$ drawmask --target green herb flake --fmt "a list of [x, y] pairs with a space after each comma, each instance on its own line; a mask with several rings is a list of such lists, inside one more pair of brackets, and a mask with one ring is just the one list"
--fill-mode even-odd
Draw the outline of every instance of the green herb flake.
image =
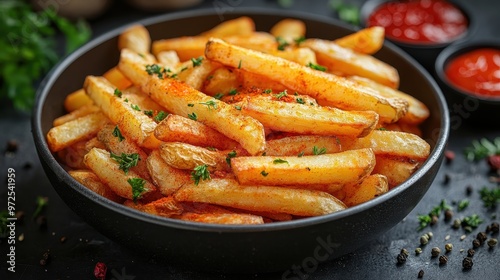
[[289, 164], [288, 161], [278, 158], [278, 159], [273, 160], [273, 164], [282, 164], [284, 163]]
[[231, 158], [233, 158], [237, 156], [237, 152], [233, 150], [234, 151], [232, 151], [227, 154], [226, 161], [229, 166], [231, 166]]
[[148, 116], [152, 117], [153, 115], [153, 110], [144, 110], [143, 113]]
[[482, 187], [479, 191], [484, 207], [489, 208], [494, 208], [498, 202], [499, 204], [500, 202], [500, 188], [496, 187], [497, 188], [492, 188], [490, 189], [486, 187]]
[[306, 66], [311, 68], [317, 70], [325, 72], [327, 69], [326, 67], [316, 64], [315, 64], [311, 62], [309, 62]]
[[387, 129], [383, 127], [379, 127], [378, 129], [377, 127], [377, 130], [382, 131], [387, 131]]
[[464, 199], [460, 201], [459, 202], [457, 207], [458, 211], [462, 211], [469, 206], [469, 200], [465, 199]]
[[193, 62], [193, 67], [200, 66], [202, 64], [203, 58], [201, 55], [200, 57], [196, 58], [191, 58], [192, 64]]
[[144, 179], [140, 178], [130, 178], [126, 181], [130, 184], [132, 188], [132, 197], [134, 202], [136, 202], [137, 199], [141, 198], [142, 194], [145, 190], [145, 186], [144, 188], [146, 182]]
[[263, 170], [259, 173], [263, 176], [265, 177], [270, 173], [265, 172], [265, 170]]
[[195, 112], [190, 113], [192, 114], [188, 114], [188, 117], [192, 120], [196, 121], [197, 120], [197, 116]]
[[432, 220], [432, 218], [428, 215], [418, 215], [417, 218], [419, 222], [419, 226], [418, 230], [421, 230], [428, 226]]
[[321, 155], [326, 153], [326, 149], [325, 147], [319, 148], [315, 146], [313, 148], [313, 154], [316, 155]]
[[218, 100], [221, 100], [224, 96], [224, 94], [222, 93], [218, 93], [214, 95], [214, 98]]
[[127, 174], [130, 168], [137, 166], [138, 162], [140, 159], [140, 157], [138, 153], [132, 153], [130, 154], [122, 153], [119, 155], [115, 154], [111, 152], [109, 156], [119, 164], [119, 169], [124, 171], [125, 174]]
[[272, 93], [272, 89], [266, 89], [265, 88], [264, 93], [268, 94]]
[[304, 156], [305, 152], [303, 151], [299, 153], [298, 156], [299, 157], [300, 157]]
[[36, 199], [36, 208], [33, 214], [33, 218], [36, 218], [41, 212], [48, 204], [48, 197], [37, 196]]
[[237, 68], [240, 69], [241, 69], [242, 61], [243, 60], [239, 60], [239, 63]]
[[120, 98], [122, 97], [122, 92], [117, 88], [115, 88], [114, 93], [114, 95]]
[[496, 155], [500, 154], [500, 136], [491, 141], [485, 138], [479, 139], [481, 140], [476, 140], [472, 141], [471, 146], [464, 149], [464, 153], [467, 159], [467, 160], [471, 161], [483, 159], [491, 155]]
[[123, 141], [125, 139], [118, 127], [119, 126], [115, 126], [114, 131], [113, 129], [112, 135], [118, 138], [119, 142]]
[[349, 23], [353, 25], [360, 25], [360, 10], [356, 5], [352, 5], [344, 4], [342, 0], [330, 0], [330, 6], [333, 10], [337, 12], [339, 19], [345, 22]]
[[464, 227], [469, 226], [472, 228], [476, 228], [483, 222], [481, 218], [476, 214], [472, 214], [474, 215], [468, 216], [462, 219], [462, 226]]
[[141, 111], [140, 107], [139, 106], [135, 104], [131, 104], [130, 107], [135, 110], [137, 111]]
[[194, 107], [194, 104], [190, 103], [188, 103], [187, 106], [190, 107]]
[[278, 100], [286, 96], [287, 96], [287, 91], [285, 88], [285, 90], [281, 92], [276, 95], [275, 96], [277, 100], [278, 98]]
[[278, 36], [277, 38], [276, 36], [276, 40], [278, 44], [277, 49], [281, 51], [284, 51], [287, 46], [289, 46], [289, 43], [283, 38]]
[[164, 112], [165, 111], [161, 111], [159, 112], [158, 112], [156, 116], [154, 118], [155, 122], [159, 123], [160, 122], [168, 116], [168, 113]]
[[168, 71], [166, 69], [156, 64], [150, 64], [145, 66], [145, 69], [149, 76], [150, 75], [158, 75], [156, 76], [160, 79], [162, 79], [164, 78], [164, 74]]
[[234, 88], [230, 90], [228, 94], [229, 95], [234, 95], [238, 94], [238, 93], [237, 89]]
[[242, 107], [238, 105], [235, 105], [234, 108], [241, 111]]
[[218, 108], [218, 107], [217, 103], [213, 100], [210, 100], [205, 102], [201, 102], [198, 104], [205, 105], [208, 107], [209, 111], [210, 109], [214, 109], [214, 110]]
[[210, 173], [209, 173], [208, 169], [208, 165], [204, 164], [205, 165], [199, 165], [195, 167], [191, 173], [191, 178], [194, 182], [195, 185], [198, 185], [201, 179], [202, 180], [207, 180], [211, 179]]
[[300, 104], [305, 104], [305, 100], [304, 102], [303, 98], [296, 98], [296, 102]]

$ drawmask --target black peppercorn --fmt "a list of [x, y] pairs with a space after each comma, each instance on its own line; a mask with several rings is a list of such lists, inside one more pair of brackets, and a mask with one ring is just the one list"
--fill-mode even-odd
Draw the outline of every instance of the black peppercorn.
[[452, 177], [448, 174], [445, 174], [443, 184], [445, 184], [445, 185], [449, 183], [451, 178]]
[[469, 184], [466, 188], [466, 195], [469, 196], [472, 194], [473, 190], [472, 186], [470, 185]]
[[478, 239], [482, 245], [484, 242], [485, 240], [486, 242], [487, 236], [485, 232], [479, 232], [476, 237], [476, 239]]
[[424, 274], [424, 270], [420, 270], [418, 273], [418, 278], [423, 278]]
[[475, 250], [471, 248], [472, 249], [470, 249], [467, 251], [468, 255], [468, 257], [472, 258], [474, 255], [475, 254]]
[[434, 247], [431, 249], [431, 253], [432, 257], [436, 257], [439, 256], [439, 255], [441, 251], [438, 247]]
[[407, 249], [403, 248], [404, 249], [401, 249], [400, 253], [405, 255], [407, 258], [409, 255], [409, 251]]
[[449, 209], [447, 209], [444, 213], [444, 217], [445, 221], [450, 221], [452, 219], [453, 215], [453, 211], [452, 211]]
[[407, 258], [405, 254], [400, 253], [399, 255], [398, 253], [397, 260], [398, 264], [402, 264], [405, 263]]
[[19, 144], [18, 143], [16, 140], [9, 140], [7, 143], [6, 148], [6, 152], [10, 152], [13, 153], [17, 152]]
[[478, 248], [481, 244], [481, 243], [478, 239], [474, 239], [472, 243], [473, 247], [474, 248]]
[[464, 269], [471, 269], [473, 265], [473, 259], [469, 257], [465, 257], [463, 260], [462, 265]]
[[442, 255], [439, 257], [439, 261], [440, 265], [443, 265], [447, 263], [448, 261], [448, 257], [446, 255]]
[[430, 224], [433, 225], [435, 225], [439, 220], [438, 216], [434, 215], [432, 215]]
[[498, 233], [499, 231], [499, 223], [495, 222], [494, 221], [491, 225], [491, 229], [492, 233]]
[[487, 243], [490, 248], [492, 248], [497, 245], [498, 242], [496, 238], [490, 238]]

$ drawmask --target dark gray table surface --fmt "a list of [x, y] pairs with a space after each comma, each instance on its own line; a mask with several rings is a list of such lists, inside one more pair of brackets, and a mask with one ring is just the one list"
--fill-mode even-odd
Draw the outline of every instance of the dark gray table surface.
[[[459, 124], [455, 124], [452, 128], [448, 149], [456, 153], [456, 159], [448, 165], [444, 163], [431, 187], [422, 200], [406, 218], [379, 238], [354, 252], [337, 259], [324, 263], [300, 278], [298, 274], [285, 279], [416, 279], [420, 269], [425, 271], [424, 279], [500, 279], [500, 246], [490, 250], [484, 245], [476, 250], [473, 269], [466, 271], [462, 270], [462, 261], [471, 245], [475, 234], [484, 230], [487, 224], [500, 220], [500, 209], [488, 210], [483, 207], [478, 191], [483, 186], [494, 187], [498, 185], [489, 181], [488, 167], [485, 161], [474, 163], [466, 161], [462, 152], [473, 140], [482, 137], [492, 139], [500, 136], [500, 127], [495, 119], [489, 127], [470, 124], [464, 120]], [[196, 271], [196, 264], [189, 264], [189, 270], [156, 261], [146, 256], [139, 255], [113, 242], [88, 225], [69, 209], [52, 188], [42, 169], [36, 154], [31, 134], [30, 116], [13, 110], [5, 101], [0, 106], [0, 179], [0, 211], [6, 208], [7, 194], [6, 181], [8, 168], [16, 169], [16, 209], [26, 212], [25, 220], [16, 226], [16, 235], [24, 234], [24, 240], [16, 242], [16, 273], [7, 272], [6, 259], [9, 245], [3, 239], [0, 243], [0, 279], [94, 279], [93, 270], [96, 262], [105, 262], [108, 268], [107, 279], [282, 279], [283, 273], [244, 275], [225, 275]], [[462, 241], [459, 237], [466, 233], [462, 230], [453, 230], [449, 223], [441, 222], [420, 232], [416, 230], [418, 226], [417, 215], [427, 213], [443, 199], [454, 206], [456, 217], [478, 214], [485, 221]], [[104, 16], [91, 22], [95, 37], [113, 28], [153, 15], [149, 13], [137, 11], [121, 3], [114, 3], [113, 8]], [[495, 36], [500, 19], [492, 16], [495, 9], [488, 8], [490, 1], [482, 0], [470, 4], [461, 0], [467, 8], [474, 9], [475, 13], [485, 13], [481, 23], [487, 30], [482, 33], [485, 37]], [[337, 16], [327, 5], [328, 1], [304, 1], [296, 0], [291, 8], [332, 17]], [[36, 196], [46, 196], [50, 201], [43, 214], [47, 217], [47, 229], [39, 229], [31, 217], [35, 209]], [[232, 1], [217, 0], [205, 2], [195, 8], [213, 8], [216, 2], [240, 6], [251, 6], [280, 8], [276, 1]], [[440, 266], [437, 259], [430, 256], [430, 249], [437, 245], [443, 250], [446, 242], [454, 244], [454, 250], [448, 254], [449, 260], [446, 265]], [[419, 236], [431, 230], [434, 236], [421, 255], [416, 255], [412, 252], [419, 244]], [[397, 266], [396, 257], [402, 247], [410, 250], [410, 256], [405, 264]], [[453, 203], [466, 198], [470, 200], [470, 206], [458, 214]], [[8, 140], [17, 140], [19, 147], [16, 153], [6, 152]], [[50, 262], [42, 267], [39, 262], [46, 250], [50, 250]], [[473, 193], [467, 197], [465, 188], [469, 185], [473, 187]], [[347, 2], [359, 5], [365, 1], [351, 1]], [[445, 183], [445, 177], [449, 177], [449, 182]], [[65, 242], [60, 241], [64, 236]]]

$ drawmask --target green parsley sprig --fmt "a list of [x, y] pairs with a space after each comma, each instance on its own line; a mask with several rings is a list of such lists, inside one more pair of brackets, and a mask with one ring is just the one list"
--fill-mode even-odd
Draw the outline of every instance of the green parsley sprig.
[[137, 166], [138, 162], [140, 158], [139, 154], [135, 153], [128, 154], [124, 153], [121, 153], [121, 155], [117, 155], [111, 152], [110, 157], [116, 161], [119, 165], [119, 169], [124, 171], [126, 175], [131, 167]]
[[199, 165], [195, 167], [191, 173], [191, 178], [194, 182], [195, 185], [198, 185], [201, 179], [202, 180], [207, 180], [211, 179], [210, 173], [209, 173], [208, 169], [208, 165], [204, 164], [205, 165]]
[[500, 136], [491, 141], [485, 138], [478, 140], [473, 140], [470, 146], [464, 149], [464, 153], [467, 159], [467, 160], [471, 161], [483, 159], [491, 155], [496, 155], [500, 154]]
[[481, 199], [483, 202], [485, 207], [488, 208], [494, 208], [498, 202], [499, 204], [500, 202], [500, 188], [497, 187], [495, 188], [488, 189], [487, 187], [483, 187], [479, 192], [480, 192]]
[[141, 198], [142, 194], [145, 190], [145, 186], [144, 188], [146, 182], [144, 179], [140, 178], [130, 178], [126, 181], [131, 185], [132, 189], [132, 195], [134, 203], [139, 198]]

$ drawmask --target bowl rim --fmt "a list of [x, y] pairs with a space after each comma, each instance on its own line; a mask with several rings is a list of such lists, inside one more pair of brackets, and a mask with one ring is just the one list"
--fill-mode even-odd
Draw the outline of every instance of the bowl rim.
[[465, 42], [458, 44], [454, 44], [444, 49], [438, 56], [435, 63], [435, 71], [437, 78], [442, 83], [450, 89], [447, 91], [452, 91], [464, 98], [473, 98], [485, 103], [496, 104], [497, 106], [500, 102], [500, 96], [496, 97], [488, 97], [474, 94], [458, 87], [448, 79], [445, 70], [449, 62], [458, 56], [473, 50], [484, 48], [491, 48], [500, 50], [500, 39], [488, 39], [486, 40], [481, 40], [475, 41]]
[[[386, 38], [395, 44], [404, 48], [425, 49], [442, 49], [452, 44], [459, 42], [465, 41], [470, 39], [476, 32], [478, 24], [474, 16], [464, 8], [462, 4], [455, 1], [444, 1], [459, 9], [466, 18], [468, 22], [466, 31], [452, 39], [448, 41], [436, 43], [429, 42], [429, 43], [421, 42], [423, 43], [414, 42], [414, 43], [397, 40], [397, 39], [386, 35]], [[367, 27], [367, 21], [372, 12], [381, 5], [388, 2], [401, 2], [401, 0], [368, 0], [362, 4], [360, 11], [361, 20], [361, 24]]]
[[[37, 91], [35, 104], [32, 116], [32, 131], [35, 143], [39, 156], [60, 180], [72, 187], [75, 191], [103, 207], [132, 219], [138, 219], [144, 222], [179, 229], [183, 229], [204, 232], [228, 232], [228, 233], [277, 231], [312, 226], [338, 220], [367, 210], [395, 197], [400, 193], [411, 187], [413, 183], [431, 169], [432, 163], [438, 160], [443, 155], [449, 134], [449, 115], [444, 96], [435, 81], [425, 69], [415, 60], [399, 48], [390, 42], [385, 41], [384, 46], [401, 56], [421, 73], [434, 90], [437, 103], [441, 116], [439, 133], [435, 133], [437, 139], [432, 139], [434, 146], [428, 158], [414, 174], [399, 186], [382, 195], [362, 204], [340, 211], [320, 216], [295, 220], [255, 225], [225, 225], [190, 222], [147, 214], [111, 201], [97, 194], [83, 186], [70, 176], [66, 170], [62, 167], [48, 148], [45, 136], [42, 131], [42, 122], [41, 117], [44, 104], [50, 89], [63, 71], [81, 55], [90, 51], [95, 47], [108, 40], [119, 35], [124, 29], [135, 24], [142, 24], [146, 26], [172, 20], [204, 16], [216, 16], [214, 9], [200, 9], [200, 10], [169, 13], [138, 20], [111, 30], [93, 39], [60, 61], [47, 75], [41, 83]], [[354, 33], [355, 28], [334, 18], [298, 11], [287, 11], [276, 9], [252, 8], [235, 8], [227, 15], [270, 16], [290, 17], [332, 25], [350, 30]]]

